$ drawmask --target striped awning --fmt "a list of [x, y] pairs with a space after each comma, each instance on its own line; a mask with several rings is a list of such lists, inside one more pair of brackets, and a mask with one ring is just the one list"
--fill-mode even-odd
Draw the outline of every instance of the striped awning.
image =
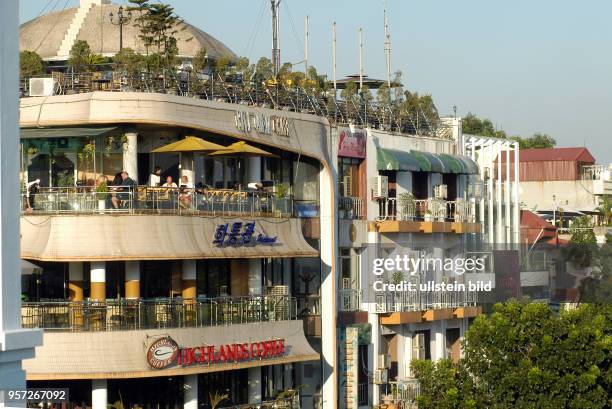
[[468, 174], [478, 174], [478, 165], [470, 158], [462, 155], [444, 154], [438, 154], [414, 150], [406, 151], [402, 151], [393, 149], [379, 148], [377, 151], [377, 169], [380, 171], [419, 171], [441, 173]]

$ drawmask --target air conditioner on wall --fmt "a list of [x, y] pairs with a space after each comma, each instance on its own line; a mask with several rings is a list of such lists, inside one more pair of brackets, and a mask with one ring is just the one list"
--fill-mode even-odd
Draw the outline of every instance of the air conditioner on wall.
[[391, 358], [389, 354], [379, 354], [378, 357], [378, 368], [381, 369], [387, 369], [391, 367]]
[[379, 369], [374, 371], [374, 376], [373, 383], [376, 384], [384, 384], [388, 383], [388, 373], [387, 369]]
[[383, 199], [388, 197], [388, 177], [379, 175], [374, 177], [372, 181], [372, 195], [373, 199]]
[[54, 95], [56, 80], [53, 78], [30, 78], [29, 83], [29, 96], [49, 96]]
[[448, 192], [447, 185], [443, 184], [434, 187], [434, 196], [437, 198], [442, 199], [446, 199], [448, 195]]

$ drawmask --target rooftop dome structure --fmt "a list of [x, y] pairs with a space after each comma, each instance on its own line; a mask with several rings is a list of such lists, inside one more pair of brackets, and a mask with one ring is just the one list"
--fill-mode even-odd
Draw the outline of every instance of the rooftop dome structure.
[[[33, 51], [37, 53], [45, 60], [67, 60], [73, 44], [78, 40], [86, 40], [93, 52], [107, 56], [114, 56], [119, 50], [119, 27], [111, 23], [109, 14], [117, 15], [119, 5], [112, 4], [105, 0], [81, 0], [81, 6], [51, 13], [38, 17], [25, 23], [20, 26], [20, 51]], [[224, 55], [235, 61], [236, 56], [227, 46], [207, 33], [188, 23], [183, 22], [178, 25], [176, 35], [180, 57], [189, 59], [193, 57], [200, 48], [205, 48], [209, 56], [214, 59]], [[130, 48], [139, 53], [143, 54], [147, 52], [142, 41], [139, 37], [140, 32], [133, 19], [123, 25], [123, 48]]]

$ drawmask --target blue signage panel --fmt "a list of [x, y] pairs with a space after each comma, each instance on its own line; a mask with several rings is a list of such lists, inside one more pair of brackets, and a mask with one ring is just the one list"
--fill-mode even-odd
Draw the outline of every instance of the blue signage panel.
[[255, 221], [246, 223], [240, 222], [235, 222], [230, 225], [229, 223], [217, 225], [213, 239], [213, 244], [219, 247], [227, 246], [231, 247], [248, 246], [254, 246], [260, 244], [275, 244], [277, 241], [277, 237], [272, 237], [262, 234], [256, 234], [255, 229], [256, 223]]

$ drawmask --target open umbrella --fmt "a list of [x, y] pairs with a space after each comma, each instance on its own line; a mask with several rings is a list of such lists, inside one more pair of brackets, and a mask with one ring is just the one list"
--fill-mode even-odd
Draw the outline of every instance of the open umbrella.
[[169, 153], [192, 152], [201, 152], [222, 150], [227, 148], [221, 145], [216, 144], [194, 136], [188, 136], [183, 139], [158, 148], [151, 151], [153, 153]]
[[276, 155], [248, 144], [243, 141], [239, 141], [225, 148], [220, 149], [209, 154], [212, 155], [218, 156], [225, 155], [233, 155], [254, 156], [271, 157], [275, 157]]

